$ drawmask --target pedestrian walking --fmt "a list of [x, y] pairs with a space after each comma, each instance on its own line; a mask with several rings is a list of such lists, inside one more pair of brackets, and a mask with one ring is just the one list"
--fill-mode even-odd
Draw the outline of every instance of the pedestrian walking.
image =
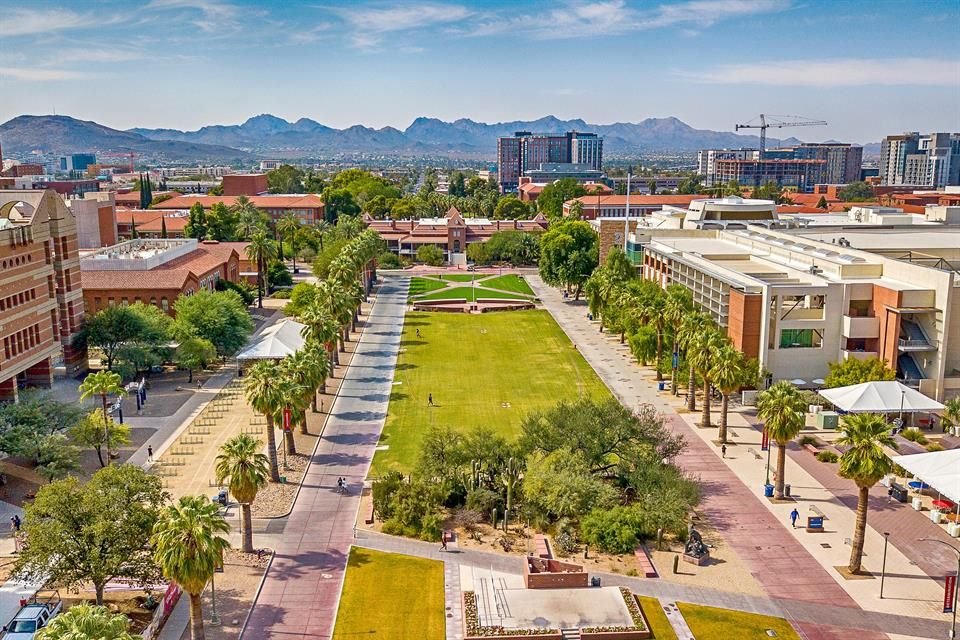
[[439, 551], [444, 552], [442, 551], [447, 551], [447, 537], [446, 532], [443, 532], [441, 538], [441, 545]]
[[799, 513], [796, 507], [791, 511], [790, 516], [790, 518], [792, 525], [795, 530], [796, 527], [796, 522], [799, 517]]
[[428, 393], [428, 406], [435, 406], [433, 398], [432, 393]]
[[419, 328], [417, 328], [416, 331], [416, 337], [419, 338], [421, 337], [421, 333]]
[[154, 462], [152, 445], [148, 445], [147, 452], [147, 461], [148, 463], [152, 463]]
[[22, 522], [19, 516], [15, 514], [15, 515], [11, 517], [11, 527], [14, 534], [15, 535], [21, 531]]
[[338, 477], [337, 484], [338, 488], [338, 492], [342, 493], [343, 489], [344, 481], [342, 477]]
[[722, 458], [725, 458], [726, 453], [727, 449], [726, 444], [723, 444], [721, 447]]

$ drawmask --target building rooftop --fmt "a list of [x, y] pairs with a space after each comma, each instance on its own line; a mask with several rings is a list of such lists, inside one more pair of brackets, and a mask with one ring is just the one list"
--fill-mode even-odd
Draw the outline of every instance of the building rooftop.
[[198, 242], [194, 239], [139, 239], [120, 243], [82, 256], [80, 261], [83, 287], [89, 289], [119, 290], [124, 289], [180, 289], [191, 274], [200, 277], [227, 262], [233, 253], [239, 253], [237, 243]]
[[[322, 198], [315, 194], [294, 194], [292, 195], [266, 195], [248, 196], [249, 201], [257, 208], [264, 209], [286, 208], [290, 209], [299, 208], [322, 208], [324, 204]], [[198, 202], [207, 209], [218, 203], [222, 203], [227, 206], [233, 206], [240, 196], [216, 196], [180, 195], [155, 205], [152, 209], [189, 209], [194, 203]]]

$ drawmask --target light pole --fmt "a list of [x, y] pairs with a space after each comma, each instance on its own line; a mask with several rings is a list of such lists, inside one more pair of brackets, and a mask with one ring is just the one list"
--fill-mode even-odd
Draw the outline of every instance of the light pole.
[[883, 532], [884, 540], [884, 547], [882, 565], [881, 573], [880, 592], [880, 599], [883, 599], [883, 593], [885, 574], [885, 566], [887, 554], [887, 549], [889, 538], [890, 532]]
[[215, 568], [214, 574], [211, 577], [211, 587], [212, 609], [212, 613], [210, 623], [213, 626], [218, 626], [221, 622], [216, 609], [216, 601], [215, 580], [215, 576], [217, 572]]
[[[956, 597], [957, 595], [957, 583], [955, 580], [954, 584], [952, 602], [952, 623], [949, 638], [953, 639], [956, 638], [956, 629], [957, 607]], [[936, 539], [923, 537], [918, 540], [920, 541], [933, 542], [941, 544], [950, 548], [953, 552], [957, 554], [957, 559], [958, 563], [957, 568], [957, 579], [960, 579], [960, 549], [949, 543]]]

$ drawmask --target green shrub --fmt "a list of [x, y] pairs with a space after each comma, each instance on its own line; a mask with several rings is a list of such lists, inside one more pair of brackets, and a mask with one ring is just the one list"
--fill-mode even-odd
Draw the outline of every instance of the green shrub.
[[236, 283], [223, 279], [218, 279], [215, 286], [217, 291], [232, 291], [236, 292], [247, 306], [252, 305], [256, 298], [256, 292], [254, 288], [245, 281], [242, 280]]
[[417, 249], [416, 254], [417, 261], [424, 263], [430, 266], [441, 266], [444, 262], [444, 253], [440, 248], [434, 245], [423, 245]]
[[442, 533], [442, 528], [443, 518], [438, 514], [430, 514], [422, 518], [419, 534], [419, 539], [426, 541], [435, 542], [440, 540]]
[[602, 551], [619, 555], [633, 552], [638, 543], [638, 538], [641, 528], [639, 512], [634, 508], [619, 506], [608, 510], [595, 509], [583, 519], [581, 527], [581, 534], [584, 540]]
[[929, 442], [927, 439], [919, 429], [915, 428], [910, 428], [902, 431], [900, 435], [904, 438], [920, 445], [925, 445]]
[[802, 446], [811, 445], [816, 446], [818, 445], [818, 441], [816, 437], [808, 435], [804, 435], [799, 440], [799, 444]]
[[838, 461], [838, 455], [832, 451], [821, 451], [815, 455], [819, 461], [829, 463], [834, 463]]
[[494, 508], [500, 509], [501, 505], [501, 499], [499, 494], [489, 489], [480, 487], [469, 491], [466, 497], [466, 508], [481, 513], [485, 518], [489, 518]]
[[377, 263], [380, 268], [387, 269], [396, 269], [401, 267], [401, 260], [399, 256], [389, 251], [386, 251], [378, 255], [377, 259]]
[[925, 446], [928, 452], [934, 452], [943, 451], [944, 449], [943, 445], [938, 442], [932, 442]]
[[274, 299], [290, 299], [292, 294], [292, 288], [285, 288], [274, 291], [270, 297]]

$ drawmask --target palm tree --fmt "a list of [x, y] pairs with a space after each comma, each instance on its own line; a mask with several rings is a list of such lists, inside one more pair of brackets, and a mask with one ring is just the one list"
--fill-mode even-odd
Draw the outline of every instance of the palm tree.
[[[693, 309], [692, 295], [689, 289], [681, 285], [675, 283], [667, 286], [666, 291], [666, 303], [663, 316], [666, 322], [672, 329], [673, 340], [672, 353], [675, 357], [679, 357], [679, 341], [681, 326], [685, 318]], [[675, 368], [672, 373], [671, 390], [674, 396], [678, 394], [677, 383], [677, 372]]]
[[283, 400], [280, 390], [276, 384], [280, 376], [279, 366], [274, 361], [264, 360], [258, 362], [251, 367], [244, 380], [245, 393], [248, 401], [255, 410], [264, 415], [266, 420], [267, 442], [271, 481], [279, 482], [279, 471], [277, 457], [277, 449], [274, 428], [274, 417], [277, 411], [281, 409]]
[[226, 481], [230, 492], [241, 505], [241, 513], [242, 549], [244, 553], [253, 553], [251, 505], [260, 489], [266, 484], [270, 474], [268, 457], [261, 452], [262, 442], [246, 434], [239, 434], [222, 444], [216, 460], [216, 475], [218, 484], [222, 484]]
[[[331, 313], [328, 305], [317, 295], [300, 315], [299, 319], [305, 326], [302, 332], [306, 339], [324, 347], [328, 353], [329, 365], [327, 369], [327, 375], [333, 376], [334, 365], [338, 363], [336, 348], [336, 341], [339, 334], [339, 326]], [[325, 388], [325, 379], [323, 383]]]
[[797, 436], [804, 425], [805, 407], [804, 398], [796, 388], [787, 381], [779, 381], [759, 395], [757, 401], [757, 414], [764, 422], [769, 437], [778, 444], [777, 471], [775, 489], [775, 498], [782, 499], [785, 473], [785, 450], [787, 443]]
[[731, 345], [727, 344], [716, 353], [712, 364], [710, 377], [713, 384], [720, 392], [722, 397], [720, 422], [718, 434], [718, 439], [721, 444], [727, 443], [727, 435], [729, 400], [729, 396], [737, 391], [743, 386], [747, 375], [745, 358], [743, 354]]
[[692, 343], [703, 330], [713, 323], [712, 319], [705, 313], [701, 311], [691, 311], [685, 315], [678, 332], [678, 344], [685, 351], [689, 366], [688, 399], [687, 409], [692, 412], [696, 410], [695, 394], [696, 390], [696, 370], [690, 356]]
[[232, 207], [232, 211], [237, 220], [237, 227], [238, 235], [241, 240], [249, 240], [256, 231], [266, 231], [267, 227], [267, 216], [251, 202], [247, 196], [241, 195], [236, 200]]
[[48, 624], [38, 631], [36, 636], [37, 640], [75, 640], [79, 638], [95, 638], [99, 640], [140, 640], [142, 636], [129, 633], [130, 619], [122, 614], [113, 614], [105, 607], [83, 602], [72, 606], [66, 611], [52, 618]]
[[944, 411], [942, 417], [942, 421], [945, 427], [956, 427], [960, 426], [960, 396], [956, 396], [944, 404]]
[[663, 333], [667, 325], [666, 316], [665, 318], [667, 298], [663, 290], [658, 288], [655, 293], [651, 295], [644, 301], [641, 313], [645, 316], [647, 325], [656, 330], [656, 358], [655, 362], [656, 376], [656, 381], [663, 381], [663, 376], [661, 366], [663, 347]]
[[219, 512], [219, 505], [203, 496], [184, 496], [176, 503], [165, 507], [154, 527], [151, 543], [154, 549], [154, 560], [161, 569], [164, 577], [175, 582], [189, 594], [190, 606], [191, 640], [204, 640], [201, 595], [206, 585], [221, 562], [224, 550], [229, 548], [229, 542], [220, 534], [229, 534], [230, 527]]
[[271, 259], [276, 255], [276, 246], [273, 240], [269, 237], [265, 231], [260, 230], [253, 233], [246, 248], [247, 258], [256, 263], [258, 278], [258, 308], [262, 308], [263, 295], [267, 290], [269, 285], [268, 281], [267, 268]]
[[839, 445], [849, 447], [841, 456], [839, 463], [839, 476], [855, 481], [858, 488], [858, 497], [856, 522], [848, 570], [854, 574], [860, 572], [867, 520], [869, 489], [893, 469], [893, 464], [882, 447], [896, 448], [889, 426], [881, 415], [868, 414], [851, 414], [844, 416], [842, 434], [837, 441]]
[[[281, 406], [275, 411], [275, 420], [282, 421], [282, 411], [286, 408], [290, 413], [290, 425], [304, 423], [306, 418], [306, 410], [310, 405], [309, 389], [302, 383], [303, 375], [296, 369], [296, 364], [288, 356], [279, 363], [279, 377], [275, 382], [282, 399]], [[292, 431], [285, 428], [283, 432], [284, 443], [286, 448], [286, 452], [291, 455], [296, 453], [296, 446]]]
[[689, 360], [703, 380], [704, 394], [702, 413], [701, 426], [705, 428], [711, 426], [711, 387], [713, 366], [716, 356], [723, 347], [729, 344], [728, 338], [715, 326], [710, 326], [695, 337], [690, 346]]
[[[107, 465], [110, 461], [109, 436], [110, 430], [107, 400], [107, 395], [122, 395], [124, 391], [121, 384], [122, 380], [119, 374], [108, 371], [100, 371], [87, 376], [79, 387], [81, 401], [93, 396], [99, 396], [101, 400], [102, 414], [104, 418], [104, 441], [108, 443], [107, 458]], [[97, 453], [101, 467], [106, 465], [98, 448]]]
[[[294, 272], [296, 273], [296, 237], [301, 227], [301, 219], [292, 213], [287, 213], [277, 222], [276, 227], [278, 235], [282, 243], [284, 237], [289, 238], [289, 242], [292, 251], [293, 267]], [[281, 260], [283, 255], [281, 250]]]

